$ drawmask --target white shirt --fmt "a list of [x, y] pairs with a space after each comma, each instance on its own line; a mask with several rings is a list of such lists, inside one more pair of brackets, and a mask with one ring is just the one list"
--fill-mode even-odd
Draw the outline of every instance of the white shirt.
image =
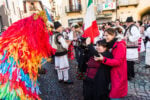
[[135, 26], [131, 27], [131, 35], [129, 35], [129, 40], [130, 42], [134, 42], [139, 41], [137, 40], [141, 37], [139, 29]]
[[73, 41], [74, 37], [73, 39], [73, 31], [72, 31], [68, 34], [69, 40]]
[[63, 37], [60, 37], [58, 41], [60, 42], [63, 47], [64, 48], [68, 50], [68, 45]]
[[[147, 37], [150, 38], [150, 28], [149, 26], [145, 32], [145, 36], [149, 36]], [[150, 41], [148, 41], [146, 45], [146, 48], [150, 48]]]
[[150, 28], [149, 26], [145, 32], [145, 36], [148, 36], [150, 39]]
[[99, 30], [100, 35], [99, 33], [99, 39], [103, 39], [104, 31], [103, 30]]
[[[132, 26], [130, 32], [131, 33], [127, 33], [128, 37], [129, 40], [126, 41], [133, 42], [137, 42], [139, 39], [141, 35], [140, 36], [140, 31], [139, 30], [136, 26]], [[134, 61], [138, 60], [138, 49], [136, 48], [127, 48], [127, 60], [130, 61]]]

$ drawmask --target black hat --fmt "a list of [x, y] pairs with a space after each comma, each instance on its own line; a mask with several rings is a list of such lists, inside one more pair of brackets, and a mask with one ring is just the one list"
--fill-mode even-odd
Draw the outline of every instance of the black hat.
[[54, 21], [54, 28], [56, 29], [60, 27], [61, 26], [62, 26], [60, 22], [56, 21], [55, 23]]
[[108, 25], [112, 27], [113, 26], [111, 22], [107, 22], [107, 26]]
[[79, 28], [79, 25], [75, 25], [74, 27], [75, 29]]
[[131, 17], [127, 17], [126, 22], [134, 22], [133, 19], [132, 15]]

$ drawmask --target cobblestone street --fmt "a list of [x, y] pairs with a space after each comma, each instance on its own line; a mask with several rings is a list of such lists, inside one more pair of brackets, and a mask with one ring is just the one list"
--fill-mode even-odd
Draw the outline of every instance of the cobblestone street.
[[[72, 85], [67, 85], [58, 83], [57, 76], [56, 72], [53, 65], [49, 63], [48, 63], [43, 66], [47, 69], [47, 73], [45, 75], [41, 75], [39, 78], [41, 94], [40, 97], [41, 95], [42, 100], [83, 100], [82, 93], [82, 81], [80, 81], [75, 78], [75, 74], [76, 70], [74, 62], [71, 63], [70, 77], [74, 82], [74, 84]], [[144, 65], [144, 60], [145, 58], [143, 53], [141, 56], [141, 62], [140, 64], [136, 64], [135, 68], [136, 76], [132, 81], [128, 82], [128, 95], [125, 99], [124, 97], [123, 100], [150, 100], [150, 69], [146, 69], [144, 68], [145, 64]]]

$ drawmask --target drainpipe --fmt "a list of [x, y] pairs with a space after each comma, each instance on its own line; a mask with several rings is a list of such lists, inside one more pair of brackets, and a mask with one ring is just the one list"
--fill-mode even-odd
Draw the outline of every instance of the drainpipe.
[[118, 2], [117, 4], [118, 0], [116, 0], [116, 21], [118, 16], [117, 14], [117, 10]]

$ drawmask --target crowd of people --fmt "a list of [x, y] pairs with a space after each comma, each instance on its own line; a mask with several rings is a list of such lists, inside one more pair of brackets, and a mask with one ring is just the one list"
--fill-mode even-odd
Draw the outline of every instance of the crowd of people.
[[84, 31], [80, 25], [76, 23], [71, 25], [70, 28], [63, 28], [60, 22], [54, 22], [54, 30], [53, 34], [50, 39], [50, 43], [52, 44], [52, 47], [56, 49], [56, 53], [53, 58], [54, 58], [55, 69], [57, 70], [58, 78], [58, 83], [73, 84], [73, 81], [69, 77], [69, 62], [68, 58], [73, 58], [74, 57], [73, 53], [75, 53], [75, 57], [77, 70], [77, 79], [83, 80], [83, 92], [84, 100], [119, 100], [127, 95], [128, 87], [128, 81], [130, 81], [135, 77], [134, 68], [136, 62], [140, 64], [140, 54], [146, 51], [145, 62], [145, 68], [150, 68], [150, 20], [145, 22], [140, 21], [134, 22], [133, 17], [128, 17], [125, 23], [123, 23], [118, 20], [114, 22], [110, 22], [104, 23], [98, 26], [100, 34], [95, 40], [94, 43], [91, 43], [91, 39], [89, 37], [85, 38], [82, 37]]

